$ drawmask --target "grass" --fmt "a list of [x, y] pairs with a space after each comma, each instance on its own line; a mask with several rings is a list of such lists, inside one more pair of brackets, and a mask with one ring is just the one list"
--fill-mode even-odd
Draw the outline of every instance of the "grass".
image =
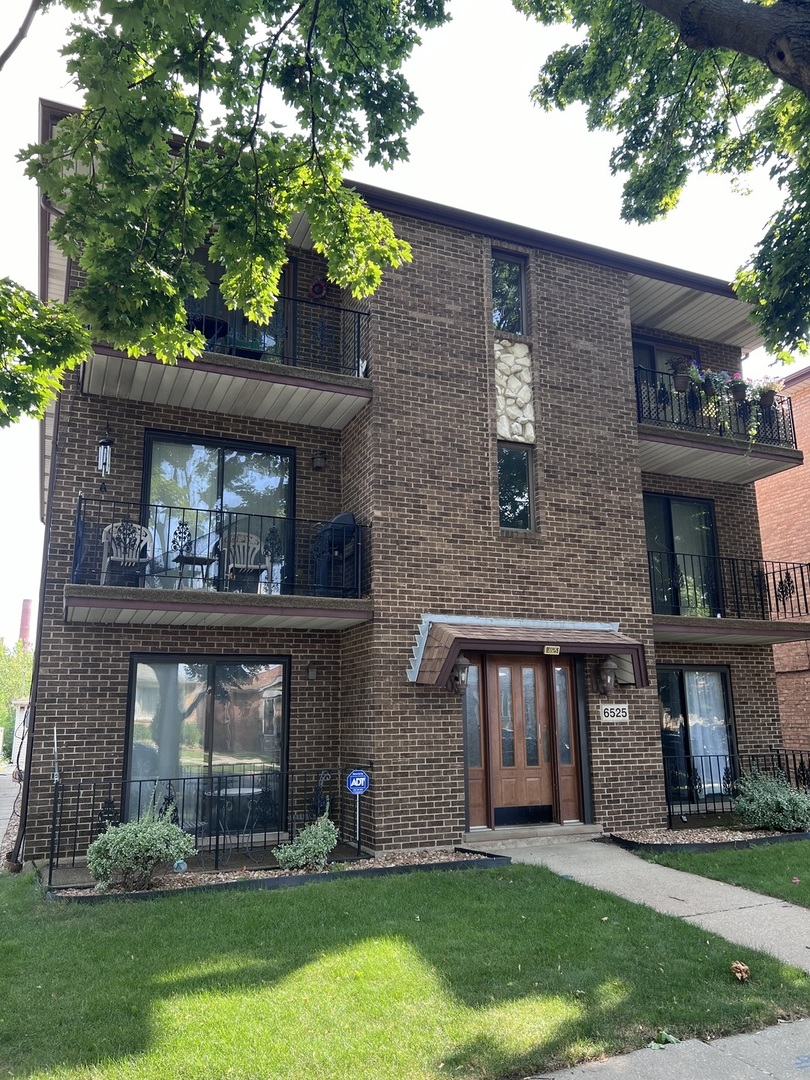
[[793, 903], [810, 908], [810, 840], [798, 840], [780, 844], [702, 852], [684, 852], [674, 851], [645, 856], [656, 863], [702, 876], [740, 886]]
[[[517, 1077], [643, 1046], [662, 1028], [679, 1037], [727, 1034], [810, 1013], [810, 977], [678, 920], [558, 877], [540, 867], [516, 866], [498, 870], [426, 873], [368, 880], [344, 878], [291, 890], [188, 894], [140, 903], [121, 900], [93, 906], [42, 902], [31, 878], [0, 876], [0, 1075], [68, 1080], [193, 1078], [255, 1080], [296, 1076], [309, 1080], [373, 1075], [378, 1080]], [[751, 966], [751, 983], [739, 984], [729, 967], [737, 958]]]

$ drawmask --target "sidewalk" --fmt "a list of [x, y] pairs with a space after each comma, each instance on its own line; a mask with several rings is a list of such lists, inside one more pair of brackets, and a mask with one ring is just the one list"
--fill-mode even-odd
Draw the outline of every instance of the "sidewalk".
[[5, 865], [5, 856], [10, 846], [4, 843], [12, 815], [16, 818], [16, 812], [19, 807], [19, 800], [21, 785], [12, 779], [13, 765], [10, 763], [0, 764], [0, 865]]
[[[511, 844], [503, 849], [515, 862], [546, 866], [552, 872], [680, 918], [738, 944], [765, 952], [810, 974], [810, 910], [737, 887], [652, 864], [612, 844], [596, 842], [563, 843], [544, 846], [527, 841]], [[810, 1019], [705, 1043], [695, 1039], [657, 1049], [648, 1049], [526, 1080], [692, 1080], [787, 1080], [810, 1076]]]

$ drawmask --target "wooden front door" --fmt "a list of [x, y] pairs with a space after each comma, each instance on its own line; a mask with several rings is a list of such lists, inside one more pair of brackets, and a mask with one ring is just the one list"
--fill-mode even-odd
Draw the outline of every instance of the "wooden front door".
[[579, 820], [581, 812], [572, 669], [568, 658], [550, 658], [527, 655], [488, 655], [473, 657], [463, 704], [467, 765], [468, 820], [470, 827], [546, 823]]

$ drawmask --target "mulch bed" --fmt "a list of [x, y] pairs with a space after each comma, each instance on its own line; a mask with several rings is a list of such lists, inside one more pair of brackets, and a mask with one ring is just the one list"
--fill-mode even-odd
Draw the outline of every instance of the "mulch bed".
[[167, 873], [156, 876], [149, 891], [127, 892], [117, 887], [100, 893], [90, 886], [67, 887], [49, 890], [46, 894], [48, 900], [69, 900], [91, 903], [113, 899], [149, 899], [169, 896], [181, 891], [239, 890], [288, 888], [343, 877], [370, 877], [406, 873], [416, 870], [436, 870], [443, 871], [486, 868], [509, 865], [512, 861], [508, 856], [487, 854], [463, 849], [437, 848], [385, 853], [375, 858], [353, 860], [347, 863], [332, 864], [321, 872], [291, 871], [276, 869], [255, 869], [247, 866], [225, 871]]
[[630, 851], [639, 850], [652, 852], [681, 851], [695, 852], [722, 849], [754, 847], [764, 845], [810, 839], [810, 833], [786, 833], [772, 830], [745, 828], [731, 825], [705, 828], [676, 829], [656, 828], [621, 830], [606, 835], [604, 841], [614, 843]]

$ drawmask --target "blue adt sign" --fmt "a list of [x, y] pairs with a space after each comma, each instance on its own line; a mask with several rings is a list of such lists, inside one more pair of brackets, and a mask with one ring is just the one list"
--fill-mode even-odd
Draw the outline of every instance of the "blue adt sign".
[[349, 792], [354, 795], [359, 796], [365, 793], [368, 789], [370, 785], [370, 779], [366, 772], [362, 770], [354, 770], [348, 774], [346, 781], [346, 786]]

